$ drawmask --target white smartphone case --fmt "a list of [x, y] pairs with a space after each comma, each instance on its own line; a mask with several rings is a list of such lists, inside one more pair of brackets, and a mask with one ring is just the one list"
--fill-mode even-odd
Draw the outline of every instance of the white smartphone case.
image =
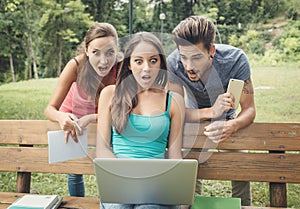
[[242, 80], [234, 79], [230, 79], [229, 84], [227, 90], [227, 92], [231, 93], [234, 96], [235, 100], [235, 109], [237, 109], [239, 104], [240, 99], [242, 92], [244, 84], [244, 81]]

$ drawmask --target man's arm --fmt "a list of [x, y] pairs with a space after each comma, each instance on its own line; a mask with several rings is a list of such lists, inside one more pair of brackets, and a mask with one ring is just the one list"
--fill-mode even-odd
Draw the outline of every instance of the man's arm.
[[[213, 107], [207, 108], [196, 109], [188, 108], [185, 109], [185, 121], [188, 122], [194, 123], [203, 121], [218, 117], [222, 115], [224, 111], [229, 111], [231, 107], [232, 106], [230, 100], [228, 103], [224, 104], [225, 98], [231, 96], [228, 94], [223, 94], [218, 97], [218, 98], [216, 102]], [[169, 82], [167, 88], [172, 91], [178, 93], [184, 97], [184, 91], [183, 86], [177, 83], [173, 83]]]
[[[235, 119], [224, 122], [225, 121], [216, 121], [205, 127], [205, 133], [212, 141], [219, 142], [228, 138], [234, 133], [252, 123], [255, 117], [256, 113], [254, 101], [254, 92], [252, 82], [250, 78], [246, 80], [244, 86], [240, 101], [241, 111]], [[185, 120], [187, 122], [198, 122], [209, 119], [218, 117], [220, 112], [228, 111], [233, 105], [233, 101], [231, 97], [229, 99], [228, 92], [219, 96], [213, 107], [209, 108], [195, 109], [190, 109], [186, 108], [185, 115], [186, 113]], [[168, 83], [168, 89], [172, 91], [178, 92], [179, 94], [184, 95], [184, 91], [182, 86], [178, 84], [172, 83]]]
[[236, 119], [233, 120], [235, 124], [234, 123], [235, 130], [234, 132], [238, 131], [238, 130], [243, 128], [247, 126], [253, 122], [255, 118], [256, 114], [256, 112], [254, 100], [254, 92], [253, 85], [250, 77], [247, 81], [246, 79], [244, 86], [240, 101], [241, 110]]
[[253, 122], [256, 114], [255, 106], [254, 101], [254, 92], [252, 82], [250, 78], [246, 80], [244, 86], [240, 101], [241, 109], [240, 113], [238, 114], [237, 118], [231, 120], [225, 121], [216, 121], [205, 127], [205, 135], [207, 135], [211, 140], [215, 142], [219, 142], [224, 140], [228, 138], [234, 133], [243, 128], [247, 126]]

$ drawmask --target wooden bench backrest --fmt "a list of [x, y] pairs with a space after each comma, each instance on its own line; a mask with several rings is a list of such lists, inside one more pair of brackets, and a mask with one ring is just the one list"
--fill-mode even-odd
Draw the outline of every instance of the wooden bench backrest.
[[[300, 183], [300, 123], [255, 123], [233, 135], [230, 139], [218, 144], [210, 142], [203, 134], [204, 123], [198, 124], [185, 123], [183, 144], [184, 152], [184, 158], [194, 158], [200, 160], [198, 177], [202, 179], [257, 181], [268, 182], [279, 182]], [[47, 131], [60, 129], [57, 123], [54, 123], [47, 120], [0, 120], [0, 156], [1, 162], [0, 171], [34, 172], [57, 173], [67, 173], [94, 174], [92, 159], [95, 155], [96, 129], [96, 124], [93, 124], [88, 127], [89, 149], [89, 157], [82, 159], [52, 164], [48, 164]], [[238, 150], [251, 150], [248, 152], [235, 152]], [[215, 149], [228, 150], [221, 152]]]

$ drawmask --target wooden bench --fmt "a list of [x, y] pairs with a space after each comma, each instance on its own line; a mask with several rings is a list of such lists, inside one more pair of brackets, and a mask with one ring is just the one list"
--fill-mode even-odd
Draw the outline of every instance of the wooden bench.
[[[287, 208], [287, 196], [286, 183], [300, 183], [300, 123], [254, 123], [235, 134], [229, 139], [217, 145], [206, 140], [206, 138], [203, 134], [203, 128], [206, 124], [189, 124], [185, 124], [183, 149], [184, 147], [184, 158], [191, 158], [198, 159], [200, 163], [199, 166], [198, 178], [212, 180], [230, 180], [260, 182], [270, 182], [270, 207], [249, 207], [243, 206], [242, 209], [264, 209]], [[88, 158], [53, 164], [48, 164], [47, 131], [60, 129], [58, 124], [45, 120], [0, 120], [0, 171], [18, 172], [16, 192], [0, 192], [0, 209], [5, 208], [20, 196], [30, 191], [31, 172], [61, 174], [73, 173], [94, 175], [94, 171], [92, 161]], [[92, 197], [78, 198], [65, 196], [61, 208], [99, 208], [99, 199]], [[96, 125], [92, 124], [88, 128], [89, 144], [91, 145], [89, 149], [89, 156], [95, 156], [95, 151], [94, 147], [96, 139]], [[248, 152], [236, 152], [236, 150], [251, 150]], [[228, 152], [221, 152], [217, 149], [228, 150]]]

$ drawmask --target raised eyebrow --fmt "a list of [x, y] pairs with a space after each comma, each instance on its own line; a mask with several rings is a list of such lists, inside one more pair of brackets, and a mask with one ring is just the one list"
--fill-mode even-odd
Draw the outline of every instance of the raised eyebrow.
[[115, 51], [116, 50], [112, 47], [110, 48], [109, 48], [105, 51], [111, 51], [111, 50]]
[[132, 59], [142, 59], [144, 57], [138, 56], [131, 56]]
[[92, 51], [101, 51], [101, 50], [96, 48], [92, 48]]
[[158, 54], [154, 55], [153, 55], [149, 58], [153, 59], [151, 58], [159, 58], [161, 56]]
[[192, 58], [197, 57], [203, 57], [204, 55], [200, 53], [198, 54], [196, 54], [192, 55]]
[[[94, 51], [103, 51], [103, 49], [93, 48], [91, 49]], [[115, 50], [112, 46], [111, 48], [106, 49], [106, 52], [112, 50], [116, 51]]]
[[[190, 57], [192, 58], [199, 57], [203, 57], [203, 54], [199, 53], [200, 54], [195, 54]], [[181, 57], [188, 57], [186, 55], [180, 54]]]

